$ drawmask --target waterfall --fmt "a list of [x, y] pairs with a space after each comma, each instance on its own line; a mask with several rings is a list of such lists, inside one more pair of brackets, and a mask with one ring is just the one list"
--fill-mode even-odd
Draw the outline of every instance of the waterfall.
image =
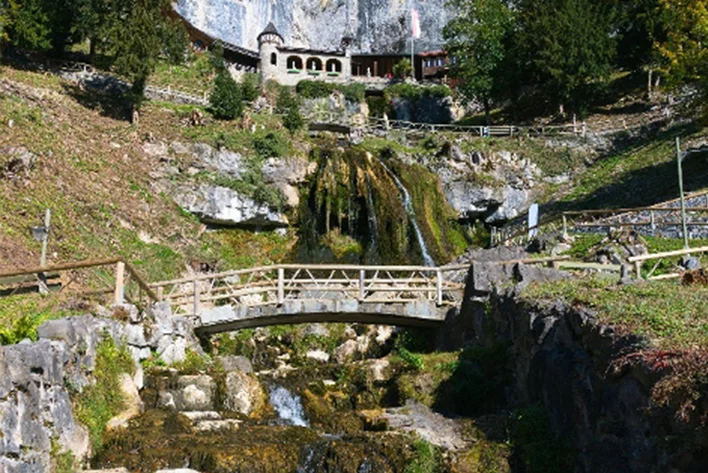
[[412, 225], [420, 248], [423, 255], [424, 265], [432, 267], [437, 265], [429, 253], [421, 231], [416, 218], [415, 211], [410, 195], [400, 179], [391, 171], [389, 167], [385, 165], [381, 159], [376, 158], [395, 182], [402, 196], [402, 202], [406, 212]]
[[369, 231], [371, 236], [370, 241], [372, 250], [376, 248], [378, 233], [378, 224], [374, 202], [371, 181], [369, 174], [367, 172], [366, 176], [367, 192], [368, 217], [370, 227]]
[[281, 419], [290, 425], [307, 427], [309, 425], [305, 417], [304, 410], [302, 405], [300, 396], [293, 394], [288, 390], [281, 386], [277, 386], [270, 391], [270, 401]]

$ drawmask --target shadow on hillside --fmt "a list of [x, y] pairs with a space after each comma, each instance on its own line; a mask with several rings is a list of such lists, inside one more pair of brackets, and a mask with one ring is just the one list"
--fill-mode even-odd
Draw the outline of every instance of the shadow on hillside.
[[64, 84], [63, 87], [66, 93], [87, 109], [97, 111], [103, 116], [111, 118], [116, 120], [127, 121], [131, 120], [131, 108], [130, 103], [123, 92], [119, 90], [112, 90], [108, 92], [99, 92], [87, 87], [82, 87], [72, 84]]
[[[679, 197], [677, 166], [673, 149], [671, 145], [676, 137], [687, 136], [697, 131], [696, 125], [684, 125], [653, 133], [649, 136], [630, 138], [620, 136], [615, 139], [614, 149], [623, 149], [622, 154], [654, 154], [658, 152], [657, 148], [662, 147], [667, 148], [667, 155], [665, 161], [618, 176], [618, 180], [572, 202], [552, 202], [543, 206], [543, 213], [547, 215], [563, 211], [609, 208], [643, 207], [653, 205]], [[708, 154], [691, 154], [683, 163], [684, 187], [687, 193], [708, 187]], [[602, 166], [603, 157], [593, 166]], [[593, 172], [592, 168], [586, 172]]]

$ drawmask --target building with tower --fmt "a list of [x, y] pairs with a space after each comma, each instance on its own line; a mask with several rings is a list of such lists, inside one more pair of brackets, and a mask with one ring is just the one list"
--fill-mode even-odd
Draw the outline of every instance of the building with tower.
[[283, 85], [293, 86], [304, 79], [319, 80], [330, 82], [349, 82], [352, 78], [352, 66], [351, 47], [353, 39], [350, 35], [344, 35], [339, 49], [334, 51], [315, 50], [315, 49], [289, 47], [284, 44], [284, 40], [272, 21], [258, 37], [260, 60], [259, 70], [262, 81], [274, 80]]
[[[273, 80], [283, 85], [294, 86], [303, 80], [316, 80], [334, 83], [362, 83], [373, 89], [381, 89], [393, 79], [393, 68], [399, 62], [412, 56], [407, 52], [384, 54], [351, 54], [355, 36], [348, 32], [344, 33], [338, 49], [329, 51], [287, 46], [283, 36], [271, 21], [257, 37], [259, 50], [254, 51], [211, 37], [172, 11], [172, 16], [179, 19], [184, 23], [195, 46], [201, 48], [217, 45], [223, 48], [225, 58], [232, 74], [238, 81], [243, 73], [258, 73], [263, 82]], [[421, 51], [413, 56], [417, 81], [430, 80], [446, 82], [449, 69], [449, 61], [444, 51], [427, 52]]]

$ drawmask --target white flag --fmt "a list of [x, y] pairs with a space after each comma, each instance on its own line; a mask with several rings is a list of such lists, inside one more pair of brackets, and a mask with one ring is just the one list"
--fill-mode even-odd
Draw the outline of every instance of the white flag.
[[413, 39], [417, 39], [421, 37], [420, 15], [417, 9], [411, 9], [411, 32]]

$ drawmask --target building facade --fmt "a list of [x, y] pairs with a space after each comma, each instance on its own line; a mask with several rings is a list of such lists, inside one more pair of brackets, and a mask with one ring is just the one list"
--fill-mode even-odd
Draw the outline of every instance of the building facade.
[[336, 51], [325, 51], [303, 48], [285, 47], [283, 38], [272, 23], [269, 23], [265, 30], [258, 37], [260, 60], [260, 65], [259, 69], [262, 81], [274, 80], [282, 85], [295, 86], [299, 82], [306, 79], [333, 82], [348, 82], [352, 79], [351, 38], [347, 37], [342, 38], [341, 48]]

